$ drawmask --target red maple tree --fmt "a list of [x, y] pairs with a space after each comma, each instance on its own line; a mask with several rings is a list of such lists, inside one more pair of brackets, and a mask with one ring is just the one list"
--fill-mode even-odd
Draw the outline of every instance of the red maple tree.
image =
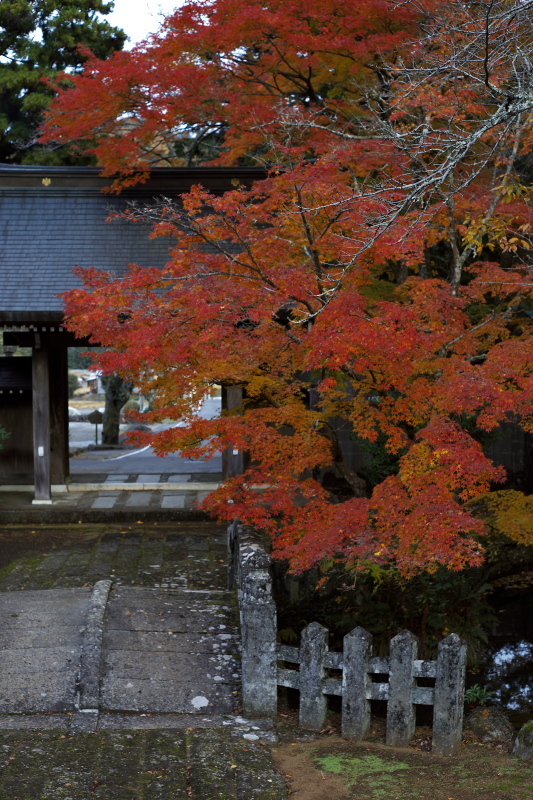
[[[206, 458], [222, 448], [235, 447], [249, 454], [249, 468], [208, 497], [203, 506], [222, 519], [238, 517], [270, 533], [276, 553], [299, 571], [332, 556], [352, 565], [393, 564], [405, 575], [446, 565], [453, 569], [482, 563], [484, 525], [466, 505], [506, 477], [483, 453], [480, 436], [511, 418], [532, 430], [533, 379], [530, 260], [530, 164], [533, 131], [528, 83], [531, 27], [528, 2], [463, 3], [303, 0], [205, 0], [185, 3], [149, 41], [103, 62], [91, 57], [82, 76], [64, 76], [43, 137], [48, 141], [77, 141], [96, 155], [107, 175], [118, 175], [116, 188], [144, 179], [152, 164], [261, 164], [267, 177], [251, 187], [238, 186], [218, 198], [196, 186], [179, 206], [165, 203], [129, 213], [153, 221], [153, 236], [174, 236], [170, 262], [163, 271], [133, 267], [123, 281], [97, 270], [85, 272], [86, 288], [66, 295], [69, 326], [113, 349], [98, 358], [106, 369], [123, 372], [157, 397], [152, 419], [183, 418], [187, 425], [150, 436], [160, 455], [179, 449], [187, 456]], [[209, 421], [196, 417], [197, 403], [215, 385], [242, 387], [245, 393], [240, 411]], [[346, 431], [389, 465], [377, 479], [347, 456]]]

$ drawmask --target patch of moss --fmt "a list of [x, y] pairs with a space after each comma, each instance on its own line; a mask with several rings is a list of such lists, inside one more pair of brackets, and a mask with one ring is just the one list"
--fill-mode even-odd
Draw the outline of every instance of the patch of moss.
[[[460, 774], [461, 778], [458, 782], [458, 786], [468, 787], [470, 791], [484, 793], [489, 790], [495, 792], [513, 791], [528, 800], [533, 796], [533, 788], [532, 775], [530, 770], [519, 764], [515, 765], [505, 766], [500, 763], [494, 769], [499, 773], [491, 781], [482, 787], [477, 788], [475, 784], [475, 772], [463, 769], [461, 770], [456, 766], [451, 770], [457, 774]], [[485, 759], [487, 762], [491, 759]]]
[[13, 570], [15, 566], [16, 562], [13, 562], [0, 569], [0, 582], [9, 576], [9, 575]]
[[[373, 755], [367, 755], [359, 757], [354, 757], [340, 754], [328, 756], [316, 759], [316, 763], [322, 769], [350, 779], [350, 786], [363, 782], [375, 798], [389, 797], [392, 791], [399, 788], [402, 776], [396, 776], [392, 774], [410, 769], [408, 763], [385, 760]], [[403, 797], [409, 797], [405, 793], [405, 786]]]

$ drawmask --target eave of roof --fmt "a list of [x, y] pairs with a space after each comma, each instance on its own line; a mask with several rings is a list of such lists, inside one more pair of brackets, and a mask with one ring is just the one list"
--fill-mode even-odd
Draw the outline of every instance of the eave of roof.
[[[123, 195], [165, 194], [163, 193], [179, 194], [187, 191], [194, 185], [200, 184], [210, 191], [217, 193], [229, 190], [237, 184], [249, 185], [254, 181], [264, 179], [267, 172], [263, 169], [252, 167], [156, 167], [151, 170], [150, 177], [142, 183], [123, 190]], [[0, 191], [14, 189], [49, 191], [56, 189], [70, 189], [102, 191], [111, 185], [115, 178], [103, 176], [99, 167], [43, 166], [33, 166], [0, 164]]]

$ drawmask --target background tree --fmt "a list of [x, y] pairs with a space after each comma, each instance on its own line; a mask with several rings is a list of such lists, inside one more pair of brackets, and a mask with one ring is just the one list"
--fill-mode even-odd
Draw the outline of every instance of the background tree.
[[102, 376], [102, 381], [105, 393], [105, 405], [102, 434], [102, 444], [107, 445], [119, 445], [119, 437], [120, 412], [130, 398], [133, 387], [133, 383], [124, 379], [118, 374], [110, 374]]
[[87, 370], [92, 368], [93, 362], [91, 356], [91, 352], [98, 352], [100, 348], [76, 347], [70, 347], [68, 350], [68, 365], [69, 369], [83, 369]]
[[[121, 371], [158, 396], [151, 419], [184, 418], [187, 425], [151, 437], [160, 454], [179, 448], [189, 457], [208, 457], [226, 445], [250, 452], [250, 468], [209, 497], [204, 506], [223, 518], [239, 517], [271, 533], [276, 552], [298, 570], [340, 558], [345, 565], [399, 569], [405, 575], [482, 563], [485, 525], [469, 504], [506, 478], [482, 451], [483, 436], [511, 417], [531, 431], [533, 390], [530, 258], [531, 203], [528, 167], [531, 157], [531, 3], [502, 1], [473, 3], [399, 2], [267, 1], [187, 3], [168, 19], [159, 36], [130, 53], [117, 53], [106, 63], [93, 58], [54, 103], [45, 140], [84, 141], [110, 175], [120, 171], [122, 185], [144, 179], [153, 158], [154, 142], [188, 149], [189, 160], [215, 157], [214, 164], [261, 163], [269, 173], [264, 181], [214, 197], [195, 187], [179, 207], [164, 203], [129, 213], [153, 221], [155, 235], [172, 235], [178, 242], [164, 271], [134, 268], [124, 281], [96, 271], [85, 272], [87, 288], [66, 296], [71, 327], [113, 348], [98, 359], [106, 371]], [[339, 435], [338, 419], [348, 420], [356, 437], [387, 454], [386, 470], [372, 479], [349, 463]], [[195, 405], [214, 383], [243, 386], [247, 395], [240, 412], [211, 421], [197, 419]], [[333, 467], [343, 485], [334, 497], [322, 477]]]
[[2, 0], [0, 7], [0, 160], [31, 164], [90, 163], [90, 158], [75, 155], [68, 147], [50, 149], [36, 144], [37, 131], [42, 121], [43, 112], [48, 108], [54, 92], [41, 81], [43, 77], [52, 78], [65, 71], [74, 73], [82, 68], [86, 58], [78, 49], [81, 44], [89, 48], [100, 58], [106, 58], [114, 51], [122, 48], [126, 38], [125, 33], [102, 18], [112, 10], [114, 3], [101, 0]]
[[68, 372], [68, 394], [69, 398], [74, 397], [76, 390], [80, 388], [78, 377], [72, 372]]

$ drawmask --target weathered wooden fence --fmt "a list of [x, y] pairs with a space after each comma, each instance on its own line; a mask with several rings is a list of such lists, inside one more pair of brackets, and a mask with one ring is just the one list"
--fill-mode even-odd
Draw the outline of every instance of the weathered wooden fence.
[[[458, 752], [461, 744], [466, 663], [466, 644], [453, 632], [439, 644], [437, 661], [418, 660], [418, 637], [406, 630], [391, 639], [389, 658], [372, 657], [372, 635], [359, 626], [344, 637], [342, 654], [328, 650], [328, 630], [315, 621], [302, 631], [300, 648], [277, 644], [277, 621], [270, 569], [270, 559], [259, 536], [251, 529], [234, 522], [229, 529], [229, 584], [238, 589], [243, 651], [242, 660], [243, 710], [246, 715], [274, 717], [277, 709], [277, 686], [285, 686], [300, 690], [299, 724], [305, 728], [319, 730], [325, 725], [327, 710], [327, 694], [342, 697], [342, 735], [361, 740], [369, 728], [371, 700], [387, 700], [386, 743], [395, 746], [407, 746], [415, 731], [416, 704], [433, 705], [433, 751], [443, 756]], [[417, 686], [417, 679], [430, 679], [434, 686]], [[279, 662], [300, 668], [280, 667]]]

